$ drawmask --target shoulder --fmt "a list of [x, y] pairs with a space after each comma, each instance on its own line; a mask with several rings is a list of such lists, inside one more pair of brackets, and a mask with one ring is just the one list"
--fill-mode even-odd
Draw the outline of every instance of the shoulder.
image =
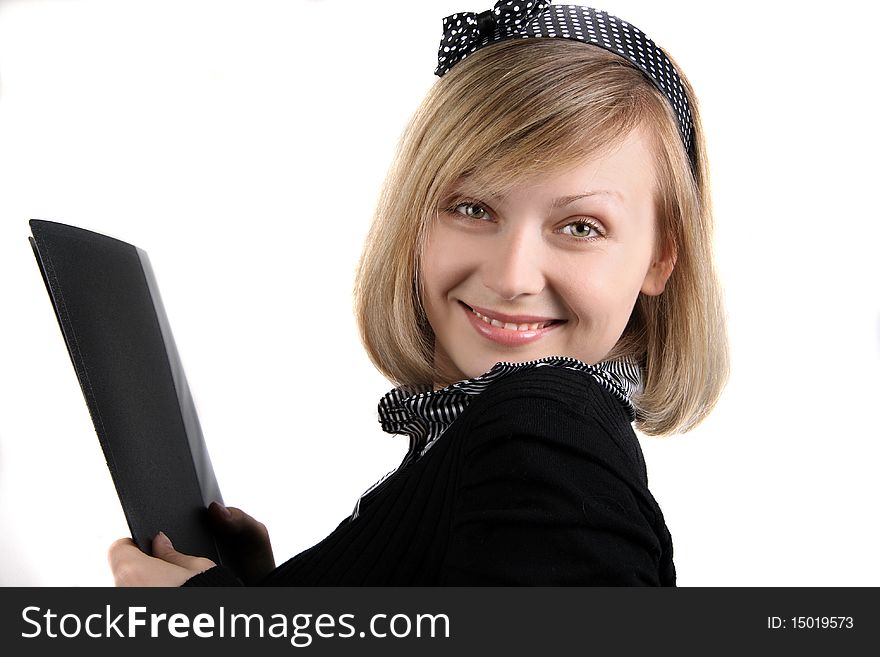
[[583, 418], [588, 417], [597, 419], [606, 424], [619, 424], [630, 426], [623, 404], [589, 372], [560, 366], [542, 366], [516, 371], [492, 383], [473, 403], [485, 408], [502, 406], [507, 413], [513, 411], [523, 402], [556, 410], [565, 409], [567, 413]]
[[[537, 452], [550, 450], [567, 454], [571, 460], [600, 460], [630, 479], [647, 483], [644, 458], [636, 436], [621, 402], [589, 373], [556, 366], [546, 366], [517, 371], [493, 383], [474, 399], [459, 419], [468, 438], [462, 446], [466, 459], [490, 447], [508, 452], [514, 458], [518, 443], [530, 454], [519, 455], [523, 458], [534, 458]], [[516, 436], [529, 438], [524, 441], [510, 441]]]
[[654, 584], [669, 581], [660, 575], [671, 542], [657, 506], [631, 450], [641, 450], [619, 402], [599, 382], [583, 372], [551, 367], [543, 367], [514, 373], [490, 385], [463, 411], [454, 439], [460, 452], [450, 518], [450, 540], [445, 566], [448, 583], [617, 585], [622, 584]]

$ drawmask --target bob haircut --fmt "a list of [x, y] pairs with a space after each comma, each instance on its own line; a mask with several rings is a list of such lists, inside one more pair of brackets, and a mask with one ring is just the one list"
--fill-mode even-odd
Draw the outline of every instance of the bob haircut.
[[639, 70], [622, 57], [591, 45], [562, 38], [505, 40], [474, 52], [435, 82], [403, 133], [394, 160], [381, 191], [373, 221], [358, 268], [354, 300], [361, 339], [373, 364], [397, 386], [448, 385], [434, 369], [434, 336], [421, 303], [420, 256], [428, 228], [448, 202], [456, 183], [465, 177], [486, 193], [502, 193], [535, 177], [563, 172], [614, 147], [637, 127], [645, 125], [652, 136], [657, 176], [655, 195], [657, 222], [655, 253], [672, 248], [676, 263], [662, 295], [639, 295], [626, 328], [606, 359], [632, 355], [643, 368], [643, 390], [634, 397], [637, 429], [652, 436], [685, 432], [701, 422], [715, 405], [728, 378], [729, 356], [722, 296], [712, 257], [712, 220], [705, 145], [695, 96], [689, 82], [681, 76], [694, 119], [695, 166], [691, 167], [669, 102]]

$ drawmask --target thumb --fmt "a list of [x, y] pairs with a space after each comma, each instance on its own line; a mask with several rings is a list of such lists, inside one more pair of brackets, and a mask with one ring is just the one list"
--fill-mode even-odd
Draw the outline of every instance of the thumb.
[[254, 525], [259, 524], [253, 518], [243, 511], [235, 507], [227, 507], [215, 501], [210, 504], [209, 509], [210, 518], [217, 530], [225, 534], [234, 534], [251, 531]]
[[241, 510], [234, 507], [227, 507], [215, 502], [209, 508], [209, 516], [215, 529], [226, 562], [243, 581], [248, 584], [258, 581], [275, 568], [275, 562], [268, 531], [265, 526]]
[[207, 569], [207, 564], [214, 565], [210, 560], [181, 553], [176, 551], [171, 541], [164, 532], [160, 532], [153, 538], [152, 545], [152, 555], [157, 558], [169, 563], [191, 570], [197, 570], [201, 571]]

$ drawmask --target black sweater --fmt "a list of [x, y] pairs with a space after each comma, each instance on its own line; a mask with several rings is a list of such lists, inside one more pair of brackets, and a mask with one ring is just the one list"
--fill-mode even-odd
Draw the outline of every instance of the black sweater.
[[[345, 519], [327, 538], [273, 570], [259, 585], [520, 585], [675, 586], [671, 538], [660, 509], [648, 489], [644, 457], [621, 402], [591, 377], [565, 368], [543, 367], [514, 373], [495, 382], [475, 398], [424, 456], [393, 473], [364, 503], [356, 520]], [[242, 584], [226, 567], [217, 566], [188, 580], [183, 586]]]

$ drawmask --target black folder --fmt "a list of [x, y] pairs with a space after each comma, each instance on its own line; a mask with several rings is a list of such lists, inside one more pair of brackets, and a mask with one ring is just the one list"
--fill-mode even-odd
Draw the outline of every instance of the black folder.
[[146, 554], [151, 552], [151, 538], [161, 530], [170, 537], [178, 551], [221, 561], [217, 543], [208, 526], [206, 505], [222, 500], [195, 409], [147, 254], [137, 247], [114, 238], [60, 223], [31, 219], [31, 243], [134, 541]]

